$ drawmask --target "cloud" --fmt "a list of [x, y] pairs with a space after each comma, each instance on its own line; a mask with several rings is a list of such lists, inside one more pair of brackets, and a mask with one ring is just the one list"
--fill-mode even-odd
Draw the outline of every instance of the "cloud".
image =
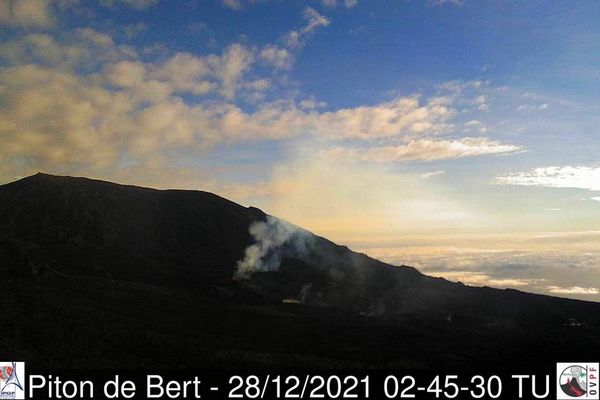
[[467, 127], [478, 127], [482, 125], [482, 122], [478, 120], [471, 120], [465, 123], [466, 128]]
[[351, 158], [367, 161], [386, 163], [387, 162], [426, 161], [431, 161], [452, 159], [475, 156], [506, 153], [514, 153], [522, 150], [522, 147], [510, 144], [506, 144], [486, 138], [471, 138], [470, 137], [452, 140], [422, 139], [411, 140], [405, 144], [395, 146], [375, 147], [366, 149], [338, 148], [331, 150], [332, 154], [342, 159]]
[[[258, 62], [269, 67], [290, 71], [295, 58], [294, 50], [273, 44], [267, 44], [261, 48], [234, 43], [223, 49], [221, 53], [199, 56], [186, 52], [180, 52], [170, 56], [161, 62], [141, 62], [139, 56], [133, 47], [125, 45], [117, 45], [111, 36], [90, 28], [79, 28], [59, 40], [55, 37], [47, 34], [29, 34], [0, 44], [0, 57], [14, 65], [33, 63], [56, 68], [73, 70], [77, 68], [86, 71], [103, 68], [106, 73], [118, 76], [127, 67], [134, 64], [110, 65], [126, 61], [137, 64], [138, 69], [143, 66], [142, 82], [136, 82], [135, 88], [147, 92], [149, 86], [166, 91], [165, 85], [169, 86], [171, 93], [190, 93], [196, 95], [204, 95], [210, 93], [217, 93], [229, 100], [233, 100], [241, 88], [251, 89], [256, 87], [241, 81], [244, 75]], [[303, 13], [308, 22], [299, 32], [299, 40], [304, 44], [306, 39], [319, 27], [330, 22], [312, 9], [308, 8]], [[113, 83], [122, 86], [128, 74], [118, 78], [110, 77]], [[258, 91], [245, 94], [246, 98], [256, 98]], [[133, 81], [126, 85], [133, 88]], [[145, 29], [143, 25], [134, 28]]]
[[529, 172], [519, 172], [503, 176], [497, 177], [496, 182], [500, 184], [511, 185], [539, 186], [561, 188], [574, 188], [600, 191], [600, 167], [578, 166], [552, 166], [550, 167], [541, 167]]
[[307, 25], [303, 28], [302, 28], [301, 32], [305, 34], [311, 33], [320, 27], [324, 27], [330, 25], [330, 20], [317, 12], [317, 11], [310, 7], [307, 7], [302, 14], [307, 21]]
[[129, 129], [129, 121], [123, 118], [132, 107], [126, 96], [116, 95], [105, 89], [92, 85], [68, 73], [45, 69], [32, 65], [22, 67], [3, 69], [0, 73], [0, 98], [5, 104], [0, 110], [0, 132], [2, 136], [3, 145], [0, 151], [0, 157], [18, 160], [27, 160], [40, 168], [64, 164], [74, 169], [86, 164], [105, 166], [116, 162], [123, 134]]
[[287, 47], [293, 49], [298, 49], [304, 46], [307, 39], [319, 28], [328, 26], [331, 22], [328, 18], [318, 13], [315, 9], [308, 7], [303, 10], [303, 18], [307, 21], [306, 25], [299, 30], [294, 30], [287, 33], [284, 39]]
[[[138, 61], [122, 61], [107, 64], [102, 74], [78, 75], [67, 69], [27, 64], [0, 69], [0, 133], [3, 145], [0, 149], [0, 157], [5, 165], [11, 164], [15, 170], [40, 169], [65, 173], [90, 171], [96, 176], [102, 171], [110, 177], [123, 161], [130, 163], [143, 163], [152, 158], [163, 157], [172, 149], [194, 149], [201, 151], [214, 144], [263, 140], [280, 140], [297, 137], [311, 137], [330, 140], [341, 140], [345, 138], [360, 138], [367, 140], [401, 134], [425, 132], [425, 126], [434, 131], [443, 127], [447, 113], [427, 104], [422, 105], [416, 98], [399, 99], [385, 104], [333, 111], [323, 111], [298, 105], [292, 101], [280, 101], [261, 105], [252, 113], [226, 101], [212, 101], [189, 104], [176, 94], [181, 91], [199, 94], [218, 90], [210, 84], [218, 85], [218, 81], [205, 81], [201, 78], [212, 70], [210, 64], [177, 55], [163, 63], [151, 66]], [[254, 90], [264, 90], [270, 83], [264, 80], [243, 81]], [[385, 121], [384, 115], [390, 115], [391, 120]]]
[[5, 25], [13, 27], [32, 28], [45, 28], [49, 27], [53, 24], [54, 19], [50, 9], [51, 4], [50, 0], [2, 0], [0, 3], [0, 25]]
[[583, 287], [577, 286], [567, 287], [553, 286], [549, 286], [548, 289], [550, 293], [556, 294], [579, 295], [600, 295], [600, 289], [593, 287]]
[[260, 53], [260, 58], [265, 62], [277, 68], [287, 70], [291, 69], [293, 61], [293, 57], [289, 50], [275, 45], [269, 44], [264, 47]]
[[154, 6], [158, 4], [159, 0], [100, 0], [100, 4], [106, 7], [115, 7], [121, 4], [128, 6], [137, 10], [142, 10]]
[[47, 34], [29, 34], [7, 42], [0, 43], [0, 58], [14, 66], [33, 64], [40, 65], [61, 70], [72, 70], [76, 68], [89, 71], [101, 66], [107, 63], [125, 59], [133, 59], [137, 57], [137, 53], [132, 47], [125, 45], [117, 45], [110, 36], [90, 28], [80, 28], [75, 30], [60, 43], [52, 36]]
[[[256, 57], [254, 51], [240, 44], [234, 43], [223, 50], [222, 55], [195, 56], [189, 53], [177, 53], [161, 63], [143, 63], [139, 61], [124, 61], [105, 65], [104, 71], [106, 78], [111, 84], [136, 91], [138, 96], [144, 97], [144, 93], [150, 93], [154, 90], [159, 90], [163, 93], [163, 97], [176, 93], [189, 93], [200, 96], [212, 93], [218, 93], [227, 99], [233, 99], [242, 87], [251, 88], [257, 85], [249, 86], [241, 80], [245, 74], [252, 66]], [[147, 100], [157, 100], [152, 97]]]
[[448, 99], [464, 108], [460, 111], [471, 115], [478, 114], [476, 118], [472, 118], [472, 121], [478, 121], [482, 123], [482, 128], [486, 129], [482, 114], [480, 113], [488, 114], [491, 109], [491, 104], [493, 101], [495, 92], [498, 91], [498, 88], [492, 88], [489, 81], [476, 79], [467, 81], [459, 80], [448, 81], [436, 86], [445, 94]]
[[462, 92], [468, 89], [479, 89], [488, 85], [489, 82], [481, 80], [473, 80], [469, 81], [457, 80], [449, 81], [443, 83], [439, 85], [440, 88], [445, 90], [457, 93]]
[[533, 283], [539, 282], [539, 279], [518, 279], [504, 278], [498, 279], [494, 278], [488, 274], [470, 271], [448, 271], [446, 272], [431, 272], [430, 275], [437, 277], [442, 277], [448, 280], [456, 282], [461, 282], [468, 285], [477, 286], [486, 286], [500, 288], [508, 288], [506, 287], [519, 288], [526, 287]]
[[[290, 31], [284, 35], [282, 40], [283, 46], [275, 44], [269, 43], [260, 49], [251, 49], [250, 54], [246, 54], [247, 60], [251, 62], [256, 60], [260, 60], [265, 64], [283, 70], [290, 70], [297, 54], [306, 44], [307, 40], [321, 27], [329, 26], [330, 20], [320, 14], [312, 8], [308, 7], [303, 10], [303, 17], [307, 22], [302, 28]], [[235, 10], [240, 10], [244, 4], [241, 0], [223, 0], [223, 4], [228, 7]], [[252, 4], [258, 0], [251, 0]]]
[[545, 103], [541, 104], [522, 104], [517, 107], [517, 111], [522, 112], [529, 112], [542, 111], [546, 110], [549, 106], [549, 104]]
[[427, 0], [427, 4], [433, 6], [443, 6], [448, 4], [454, 6], [461, 7], [465, 4], [465, 0]]
[[431, 103], [421, 104], [417, 97], [408, 97], [376, 105], [342, 109], [333, 111], [321, 111], [299, 107], [294, 101], [278, 101], [264, 105], [252, 113], [245, 112], [237, 106], [225, 104], [210, 108], [214, 116], [214, 120], [230, 139], [249, 140], [260, 138], [273, 140], [294, 137], [313, 137], [332, 140], [353, 139], [372, 140], [406, 134], [434, 133], [446, 129], [446, 119], [452, 114], [451, 110]]
[[293, 101], [277, 101], [260, 106], [255, 112], [246, 112], [234, 104], [214, 103], [208, 107], [196, 106], [195, 110], [201, 110], [205, 117], [209, 117], [214, 131], [220, 133], [221, 140], [244, 141], [260, 139], [278, 140], [295, 137], [312, 137], [331, 140], [358, 139], [367, 141], [407, 134], [433, 134], [447, 129], [447, 119], [453, 114], [449, 108], [430, 102], [421, 104], [417, 97], [397, 98], [390, 102], [375, 105], [341, 109], [332, 111], [319, 111], [314, 108], [306, 108], [307, 104], [298, 105]]
[[[13, 66], [0, 68], [1, 132], [3, 138], [2, 155], [15, 160], [25, 160], [42, 168], [56, 162], [75, 168], [84, 159], [97, 160], [101, 164], [115, 163], [117, 156], [151, 154], [179, 146], [205, 146], [221, 142], [238, 142], [260, 140], [278, 140], [301, 136], [310, 136], [334, 140], [353, 138], [368, 140], [405, 134], [433, 133], [447, 129], [447, 121], [453, 114], [452, 110], [434, 99], [423, 103], [416, 97], [398, 98], [387, 103], [328, 111], [319, 111], [320, 102], [309, 99], [298, 104], [294, 101], [278, 101], [258, 105], [254, 111], [244, 111], [233, 102], [239, 91], [254, 93], [268, 90], [272, 82], [263, 78], [247, 79], [245, 75], [256, 63], [258, 51], [239, 44], [231, 44], [219, 54], [196, 56], [189, 53], [177, 53], [159, 62], [142, 62], [134, 48], [117, 44], [109, 35], [90, 29], [78, 29], [61, 42], [46, 34], [32, 34], [1, 44], [2, 57]], [[222, 100], [188, 102], [181, 98], [185, 94], [207, 96], [222, 95]]]
[[243, 7], [242, 1], [240, 0], [222, 0], [221, 2], [223, 6], [237, 11], [242, 9]]
[[[334, 8], [338, 5], [338, 1], [336, 0], [321, 0], [322, 5], [325, 7], [330, 8]], [[356, 7], [358, 4], [358, 0], [343, 0], [342, 2], [344, 7], [349, 9], [352, 8]]]
[[[247, 6], [253, 5], [260, 2], [265, 0], [221, 0], [221, 3], [224, 7], [237, 11], [243, 10]], [[323, 7], [331, 9], [337, 7], [340, 3], [346, 8], [350, 9], [356, 7], [358, 4], [358, 0], [320, 0], [320, 2]]]
[[237, 84], [242, 75], [254, 61], [254, 54], [250, 50], [239, 44], [232, 44], [225, 49], [221, 58], [210, 58], [208, 61], [217, 75], [221, 79], [222, 83], [221, 93], [228, 99], [232, 99], [235, 95]]
[[135, 37], [147, 31], [148, 30], [148, 26], [146, 23], [142, 22], [138, 22], [138, 23], [126, 25], [124, 28], [125, 35], [130, 39]]
[[421, 174], [420, 176], [422, 179], [426, 179], [437, 176], [444, 175], [446, 172], [442, 170], [437, 170], [439, 171], [433, 171]]
[[[0, 148], [0, 159], [4, 166], [1, 179], [38, 170], [60, 173], [74, 173], [102, 177], [119, 177], [130, 182], [120, 171], [124, 169], [145, 177], [155, 172], [157, 184], [162, 184], [162, 178], [174, 175], [161, 170], [168, 166], [193, 180], [195, 175], [178, 170], [180, 162], [174, 154], [186, 151], [204, 155], [217, 144], [255, 143], [259, 141], [310, 141], [315, 143], [314, 153], [319, 154], [325, 149], [338, 149], [340, 155], [349, 154], [354, 161], [392, 162], [410, 160], [437, 160], [487, 154], [510, 153], [521, 148], [486, 138], [442, 138], [438, 135], [454, 135], [453, 119], [457, 114], [451, 97], [399, 96], [381, 103], [334, 109], [315, 98], [266, 100], [266, 93], [276, 93], [274, 70], [291, 68], [294, 50], [272, 44], [260, 47], [234, 43], [213, 54], [198, 55], [180, 51], [149, 62], [136, 48], [118, 43], [108, 34], [89, 28], [80, 28], [63, 35], [29, 34], [0, 43], [0, 54], [5, 66], [0, 69], [0, 133], [3, 144]], [[297, 32], [307, 36], [330, 21], [310, 8], [305, 10], [306, 25]], [[455, 83], [453, 90], [458, 86], [475, 87], [476, 83]], [[212, 185], [223, 190], [226, 186]]]
[[600, 294], [592, 291], [570, 290], [577, 287], [590, 288], [589, 282], [600, 281], [600, 271], [597, 267], [600, 262], [599, 232], [522, 233], [498, 234], [467, 234], [463, 232], [459, 234], [436, 234], [436, 242], [432, 243], [429, 235], [419, 233], [415, 231], [401, 236], [391, 234], [389, 238], [373, 237], [362, 243], [355, 243], [356, 239], [345, 240], [348, 245], [379, 259], [397, 265], [409, 265], [417, 267], [422, 273], [478, 286], [484, 285], [502, 288], [511, 287], [527, 291], [553, 295], [561, 292], [569, 297], [600, 300]]
[[489, 112], [489, 110], [488, 97], [484, 95], [480, 95], [475, 98], [473, 102], [477, 107], [478, 110], [482, 112]]
[[464, 124], [464, 131], [467, 132], [475, 130], [476, 131], [480, 133], [484, 133], [488, 130], [485, 124], [479, 120], [470, 120], [465, 123]]
[[265, 0], [221, 0], [221, 4], [225, 7], [235, 11], [241, 11], [247, 6], [253, 5], [261, 2]]
[[[487, 154], [518, 152], [520, 147], [484, 138], [439, 139], [435, 136], [453, 131], [452, 119], [456, 114], [451, 100], [441, 97], [423, 99], [418, 96], [399, 97], [377, 104], [329, 110], [317, 99], [261, 101], [265, 92], [272, 89], [272, 80], [253, 73], [257, 62], [276, 68], [288, 67], [287, 49], [270, 45], [258, 49], [237, 43], [231, 44], [219, 53], [199, 56], [181, 51], [156, 62], [144, 62], [134, 48], [117, 43], [107, 34], [87, 28], [76, 30], [60, 40], [45, 34], [31, 34], [0, 44], [1, 56], [10, 66], [0, 69], [0, 133], [3, 143], [0, 156], [8, 169], [53, 170], [60, 173], [83, 172], [112, 176], [120, 165], [156, 165], [157, 160], [178, 162], [168, 156], [170, 151], [187, 149], [202, 152], [219, 143], [225, 144], [312, 138], [320, 143], [321, 149], [335, 148], [339, 155], [350, 155], [354, 160], [386, 162], [413, 160], [428, 161]], [[243, 108], [237, 104], [240, 98], [255, 102], [253, 108]], [[395, 146], [372, 145], [382, 140], [402, 143]], [[321, 26], [323, 22], [314, 22], [311, 27]], [[367, 149], [359, 152], [357, 144]]]
[[378, 138], [395, 136], [403, 134], [418, 134], [427, 133], [432, 134], [446, 132], [451, 128], [447, 121], [454, 116], [454, 111], [446, 105], [441, 104], [434, 98], [422, 103], [417, 95], [408, 97], [399, 97], [390, 101], [376, 105], [342, 109], [332, 112], [326, 112], [319, 115], [317, 129], [322, 132], [328, 132], [329, 135], [347, 138], [360, 138], [366, 140], [372, 140]]
[[590, 200], [600, 201], [600, 197], [593, 197], [589, 199], [592, 199]]

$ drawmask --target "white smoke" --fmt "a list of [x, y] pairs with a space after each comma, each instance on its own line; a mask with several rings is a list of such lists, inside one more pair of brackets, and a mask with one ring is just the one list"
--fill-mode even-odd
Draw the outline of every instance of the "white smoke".
[[299, 298], [299, 301], [302, 303], [306, 303], [307, 300], [313, 285], [311, 284], [313, 283], [309, 283], [302, 286]]
[[268, 215], [266, 221], [255, 222], [250, 226], [249, 231], [256, 242], [246, 248], [244, 258], [238, 261], [236, 267], [234, 274], [234, 278], [239, 279], [250, 279], [253, 274], [257, 272], [262, 272], [277, 271], [280, 266], [282, 257], [286, 255], [294, 257], [304, 257], [308, 252], [308, 248], [312, 240], [312, 236], [289, 223]]

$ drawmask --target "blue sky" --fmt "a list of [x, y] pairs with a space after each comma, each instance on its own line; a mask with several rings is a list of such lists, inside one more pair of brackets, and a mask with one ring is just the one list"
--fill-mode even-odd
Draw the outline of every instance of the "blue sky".
[[600, 301], [600, 131], [600, 4], [594, 1], [354, 0], [1, 0], [0, 11], [0, 182], [8, 182], [38, 171], [85, 176], [160, 188], [181, 188], [213, 191], [246, 205], [253, 205], [359, 250], [395, 263], [412, 264], [428, 273], [475, 284], [515, 288]]

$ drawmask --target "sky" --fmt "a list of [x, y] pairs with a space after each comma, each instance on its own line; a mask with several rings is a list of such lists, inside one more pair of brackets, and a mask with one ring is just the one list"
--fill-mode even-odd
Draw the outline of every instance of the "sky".
[[0, 185], [39, 172], [90, 177], [143, 186], [211, 191], [247, 206], [253, 205], [337, 242], [396, 265], [413, 265], [425, 273], [473, 285], [508, 288], [600, 302], [600, 24], [599, 1], [393, 0], [0, 0]]

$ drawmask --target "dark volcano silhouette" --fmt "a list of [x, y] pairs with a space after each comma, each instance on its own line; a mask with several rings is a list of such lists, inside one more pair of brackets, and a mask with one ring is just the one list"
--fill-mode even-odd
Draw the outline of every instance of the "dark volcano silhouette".
[[[311, 238], [310, 252], [300, 257], [285, 251], [279, 272], [258, 272], [249, 280], [232, 280], [235, 266], [253, 240], [248, 229], [252, 223], [266, 220], [267, 215], [257, 208], [247, 208], [210, 193], [178, 190], [161, 191], [86, 179], [39, 174], [0, 187], [0, 273], [2, 277], [1, 354], [44, 367], [220, 367], [307, 366], [330, 367], [445, 367], [465, 363], [508, 367], [564, 359], [587, 359], [588, 354], [600, 354], [600, 304], [487, 288], [474, 288], [423, 275], [412, 267], [388, 265], [306, 232]], [[583, 322], [579, 328], [563, 326], [572, 317]], [[570, 341], [574, 328], [582, 340]]]

